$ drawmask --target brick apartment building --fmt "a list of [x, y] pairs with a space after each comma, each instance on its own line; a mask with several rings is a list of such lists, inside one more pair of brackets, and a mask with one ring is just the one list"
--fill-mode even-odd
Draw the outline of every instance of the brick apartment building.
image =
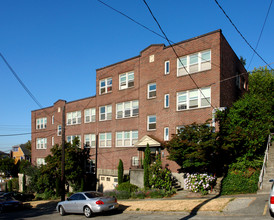
[[[213, 108], [228, 107], [247, 89], [248, 76], [244, 67], [222, 34], [221, 29], [213, 32], [177, 43], [173, 46], [180, 59], [174, 53], [172, 47], [161, 44], [151, 45], [143, 50], [138, 56], [98, 69], [96, 79], [96, 96], [68, 102], [64, 100], [59, 100], [49, 107], [32, 111], [32, 163], [37, 165], [45, 163], [44, 159], [50, 152], [51, 147], [55, 144], [61, 144], [61, 128], [64, 107], [66, 120], [65, 133], [67, 142], [72, 141], [76, 135], [80, 138], [81, 146], [89, 145], [91, 149], [91, 155], [95, 154], [96, 135], [98, 135], [98, 175], [100, 183], [104, 185], [105, 189], [112, 187], [117, 180], [117, 168], [119, 159], [123, 160], [125, 172], [139, 166], [144, 154], [143, 152], [148, 142], [151, 148], [152, 157], [159, 153], [162, 159], [163, 166], [168, 165], [175, 176], [179, 165], [167, 159], [168, 152], [164, 149], [164, 143], [170, 139], [180, 126], [188, 125], [194, 123], [203, 123], [212, 117]], [[193, 81], [200, 87], [199, 91]]]

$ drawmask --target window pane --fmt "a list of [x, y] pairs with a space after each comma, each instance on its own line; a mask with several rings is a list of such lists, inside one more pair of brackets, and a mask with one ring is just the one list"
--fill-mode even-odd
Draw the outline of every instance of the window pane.
[[187, 65], [187, 57], [184, 57], [180, 58], [180, 60], [178, 62], [179, 67], [184, 67], [182, 66], [186, 67]]
[[157, 122], [156, 121], [156, 116], [149, 116], [149, 123]]
[[152, 91], [152, 90], [156, 90], [156, 84], [150, 84], [149, 86], [149, 90]]
[[193, 54], [195, 55], [191, 55], [190, 58], [190, 65], [198, 63], [198, 54]]
[[211, 52], [209, 51], [204, 51], [206, 52], [202, 52], [201, 58], [202, 60], [200, 61], [204, 62], [209, 61], [211, 58]]

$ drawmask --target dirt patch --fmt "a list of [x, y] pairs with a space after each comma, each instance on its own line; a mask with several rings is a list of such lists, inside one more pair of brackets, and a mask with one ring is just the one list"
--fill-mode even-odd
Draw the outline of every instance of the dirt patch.
[[230, 198], [218, 198], [207, 202], [206, 203], [207, 199], [181, 200], [153, 200], [148, 201], [144, 200], [136, 201], [124, 201], [118, 202], [122, 205], [128, 207], [125, 211], [190, 211], [192, 210], [199, 205], [201, 205], [201, 206], [198, 211], [222, 211], [230, 201], [232, 199]]

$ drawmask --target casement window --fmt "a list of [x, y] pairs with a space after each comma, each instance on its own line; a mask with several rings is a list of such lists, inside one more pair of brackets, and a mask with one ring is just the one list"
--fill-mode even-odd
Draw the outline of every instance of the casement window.
[[112, 118], [112, 105], [106, 105], [108, 106], [103, 106], [99, 107], [100, 114], [99, 115], [99, 119], [100, 121], [111, 120]]
[[54, 137], [52, 137], [52, 146], [54, 146]]
[[170, 72], [170, 61], [165, 61], [165, 75], [168, 75]]
[[156, 83], [150, 83], [152, 84], [148, 84], [148, 99], [155, 98], [156, 96]]
[[52, 124], [54, 124], [54, 115], [52, 115]]
[[130, 147], [134, 146], [134, 145], [138, 140], [138, 132], [137, 130], [135, 131], [126, 131], [116, 132], [116, 147]]
[[92, 108], [88, 109], [85, 109], [84, 111], [85, 123], [94, 122], [95, 122], [96, 118], [96, 108]]
[[134, 117], [139, 115], [139, 102], [138, 100], [134, 100], [134, 101], [125, 102], [121, 103], [117, 103], [116, 106], [116, 119], [126, 118], [130, 117]]
[[77, 136], [79, 140], [79, 146], [81, 149], [81, 135], [71, 135], [66, 137], [68, 143], [73, 144], [73, 141]]
[[169, 139], [169, 127], [165, 127], [164, 130], [164, 141], [168, 141]]
[[129, 72], [121, 74], [119, 76], [119, 90], [127, 89], [128, 88], [134, 87], [134, 72]]
[[112, 133], [110, 132], [108, 133], [99, 133], [99, 147], [111, 147], [112, 137]]
[[138, 156], [133, 156], [131, 160], [132, 167], [133, 166], [139, 166], [139, 160]]
[[38, 167], [42, 165], [46, 165], [45, 158], [36, 158], [36, 164]]
[[147, 130], [156, 130], [156, 115], [151, 115], [147, 117]]
[[81, 111], [74, 111], [76, 112], [71, 112], [67, 113], [67, 125], [81, 124]]
[[62, 127], [63, 126], [59, 125], [57, 127], [57, 136], [61, 136], [62, 132]]
[[207, 70], [211, 69], [211, 50], [207, 50], [205, 51], [204, 51], [189, 55], [181, 57], [177, 60], [177, 76], [181, 76], [189, 74]]
[[89, 147], [94, 148], [96, 147], [96, 135], [94, 134], [87, 134], [85, 135], [84, 136], [84, 141], [85, 147]]
[[207, 107], [211, 105], [211, 88], [209, 87], [205, 88], [201, 88], [199, 91], [198, 89], [180, 92], [177, 93], [177, 111], [181, 111], [182, 110], [196, 108]]
[[103, 94], [112, 92], [112, 78], [105, 78], [107, 79], [103, 79], [99, 81], [99, 94]]
[[40, 118], [36, 119], [36, 129], [45, 129], [47, 126], [47, 118], [46, 117], [44, 118]]
[[169, 94], [165, 94], [164, 97], [164, 108], [169, 108]]
[[47, 149], [47, 138], [37, 138], [36, 141], [36, 149]]

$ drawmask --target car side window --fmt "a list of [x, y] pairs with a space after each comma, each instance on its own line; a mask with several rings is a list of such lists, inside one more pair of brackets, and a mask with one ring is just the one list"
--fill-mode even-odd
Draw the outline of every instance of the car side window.
[[69, 196], [69, 200], [77, 200], [78, 198], [78, 194], [75, 194], [70, 197]]
[[86, 200], [85, 196], [81, 194], [78, 194], [78, 200]]

